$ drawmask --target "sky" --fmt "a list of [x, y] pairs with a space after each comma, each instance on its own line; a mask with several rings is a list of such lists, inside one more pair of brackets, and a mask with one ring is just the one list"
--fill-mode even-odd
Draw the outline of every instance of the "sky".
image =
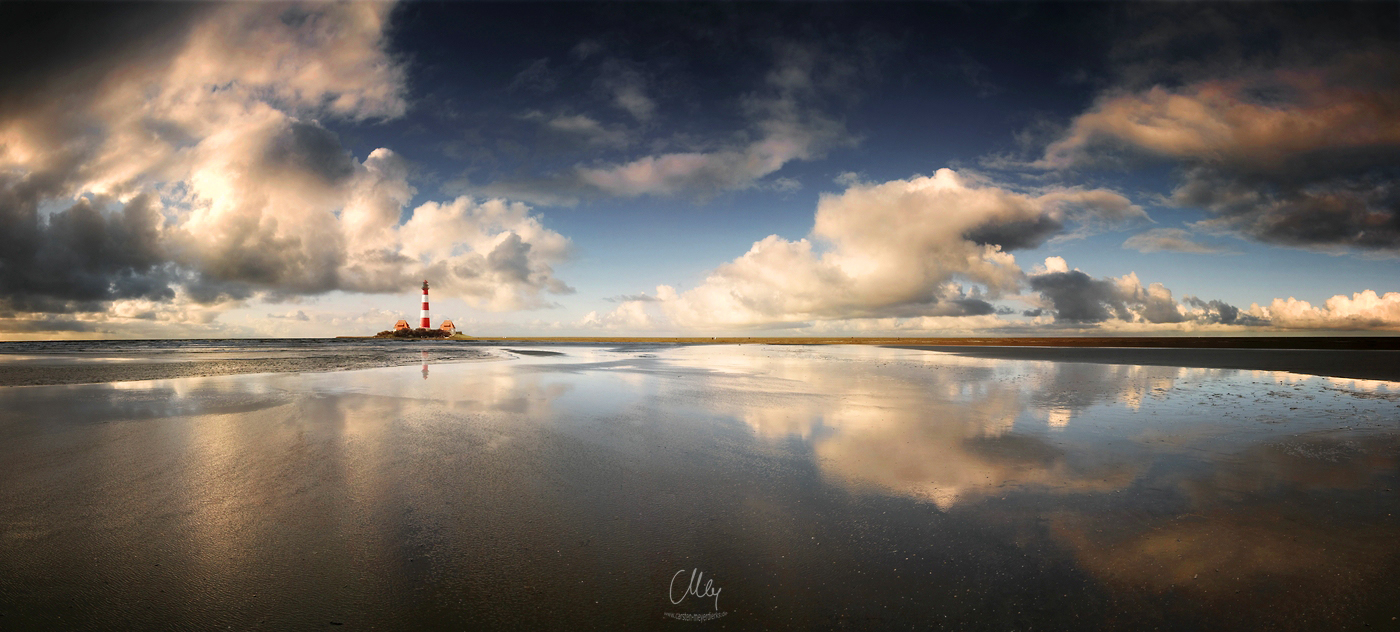
[[707, 335], [874, 336], [1380, 334], [1400, 332], [1400, 11], [1398, 3], [840, 3], [529, 2], [141, 3], [0, 2], [0, 152], [0, 339], [246, 337], [369, 335], [417, 315], [421, 281], [430, 280], [433, 325], [447, 317], [473, 335]]

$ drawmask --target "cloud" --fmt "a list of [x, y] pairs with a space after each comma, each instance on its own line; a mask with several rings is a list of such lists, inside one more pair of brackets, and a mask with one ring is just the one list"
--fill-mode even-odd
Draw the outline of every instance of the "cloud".
[[[9, 308], [24, 311], [67, 312], [93, 308], [99, 302], [127, 298], [170, 299], [174, 293], [170, 286], [180, 278], [169, 265], [159, 202], [149, 195], [136, 196], [121, 206], [108, 199], [81, 198], [66, 209], [49, 214], [45, 221], [40, 221], [35, 197], [25, 178], [0, 177], [0, 294]], [[107, 213], [102, 209], [109, 204], [118, 207]]]
[[604, 298], [605, 301], [619, 303], [634, 302], [656, 302], [660, 300], [657, 297], [644, 293], [633, 295], [622, 295]]
[[1400, 250], [1400, 191], [1393, 185], [1400, 177], [1400, 54], [1386, 47], [1341, 54], [1328, 61], [1306, 65], [1234, 71], [1230, 76], [1197, 80], [1178, 87], [1155, 86], [1143, 90], [1106, 92], [1088, 111], [1076, 117], [1062, 137], [1048, 145], [1038, 166], [1059, 169], [1102, 166], [1146, 159], [1164, 160], [1180, 165], [1182, 180], [1170, 197], [1174, 205], [1204, 208], [1215, 215], [1200, 227], [1239, 234], [1267, 243], [1324, 250], [1346, 248], [1374, 251]]
[[[387, 148], [375, 150], [361, 162], [320, 119], [354, 121], [398, 117], [406, 108], [403, 66], [384, 50], [391, 5], [374, 3], [292, 5], [241, 3], [151, 11], [159, 32], [168, 39], [155, 44], [133, 29], [128, 42], [116, 35], [88, 57], [39, 60], [52, 76], [65, 77], [70, 66], [86, 81], [4, 84], [0, 103], [0, 308], [17, 314], [74, 313], [88, 319], [136, 319], [145, 314], [173, 318], [215, 318], [218, 312], [186, 306], [230, 306], [257, 293], [273, 297], [341, 291], [398, 292], [426, 275], [474, 305], [494, 310], [549, 306], [540, 294], [571, 292], [550, 267], [568, 255], [568, 239], [544, 228], [523, 204], [466, 198], [420, 205], [404, 225], [399, 222], [414, 194], [407, 163]], [[48, 106], [20, 91], [35, 85]], [[182, 317], [151, 306], [160, 305], [186, 310]]]
[[1057, 321], [1086, 322], [1100, 322], [1116, 317], [1126, 321], [1132, 317], [1125, 304], [1123, 294], [1117, 285], [1110, 280], [1094, 279], [1079, 270], [1061, 272], [1053, 272], [1031, 277], [1030, 286], [1050, 302], [1056, 313]]
[[631, 143], [631, 138], [625, 129], [618, 127], [606, 127], [596, 120], [585, 115], [574, 115], [564, 116], [560, 115], [548, 120], [546, 126], [551, 130], [582, 139], [589, 145], [609, 147], [625, 147]]
[[308, 322], [312, 319], [301, 310], [292, 310], [283, 315], [267, 314], [267, 318], [272, 319]]
[[[1037, 268], [1028, 279], [1030, 288], [1039, 293], [1048, 308], [1054, 312], [1056, 323], [1084, 324], [1115, 323], [1132, 323], [1146, 326], [1175, 324], [1182, 325], [1268, 325], [1267, 315], [1241, 313], [1240, 309], [1217, 300], [1207, 302], [1191, 296], [1184, 297], [1180, 304], [1175, 300], [1172, 291], [1159, 282], [1144, 287], [1134, 272], [1118, 278], [1094, 278], [1078, 269], [1070, 270], [1062, 258], [1051, 257], [1042, 268]], [[1038, 309], [1026, 312], [1026, 316], [1040, 316], [1042, 312]]]
[[1345, 330], [1400, 330], [1400, 293], [1378, 294], [1371, 290], [1331, 297], [1321, 308], [1293, 298], [1272, 300], [1266, 307], [1254, 304], [1245, 310], [1219, 300], [1204, 300], [1187, 294], [1178, 303], [1170, 290], [1158, 282], [1144, 287], [1134, 272], [1117, 278], [1095, 278], [1077, 269], [1070, 270], [1062, 258], [1052, 257], [1028, 277], [1029, 287], [1039, 294], [1046, 306], [1026, 311], [1025, 316], [1040, 316], [1045, 307], [1054, 312], [1055, 322], [1070, 325], [1099, 325], [1117, 329], [1162, 329], [1166, 327], [1189, 329], [1205, 326], [1262, 327], [1274, 329]]
[[1314, 307], [1308, 302], [1292, 298], [1284, 299], [1274, 299], [1267, 308], [1254, 307], [1251, 311], [1269, 319], [1277, 327], [1295, 329], [1384, 330], [1400, 330], [1400, 293], [1392, 292], [1380, 295], [1370, 289], [1349, 296], [1337, 295], [1327, 300], [1322, 307]]
[[616, 59], [603, 63], [603, 77], [600, 81], [603, 87], [612, 95], [613, 104], [629, 114], [639, 123], [647, 123], [653, 118], [656, 108], [655, 102], [647, 95], [645, 78], [638, 70], [628, 67]]
[[580, 41], [571, 49], [570, 53], [578, 59], [586, 59], [604, 50], [603, 43], [593, 39], [585, 39]]
[[899, 307], [843, 302], [839, 295], [824, 304], [819, 298], [841, 291], [839, 269], [823, 269], [807, 241], [789, 242], [773, 236], [757, 244], [748, 254], [716, 270], [700, 287], [682, 293], [669, 286], [659, 286], [654, 294], [627, 295], [608, 299], [621, 305], [607, 314], [592, 312], [575, 326], [585, 329], [641, 330], [678, 332], [717, 331], [736, 328], [796, 331], [804, 335], [906, 335], [933, 332], [969, 334], [994, 330], [1011, 333], [1033, 333], [1049, 327], [1079, 331], [1158, 331], [1334, 330], [1339, 331], [1400, 330], [1400, 292], [1379, 295], [1371, 290], [1333, 297], [1320, 307], [1292, 298], [1241, 308], [1217, 299], [1205, 300], [1187, 294], [1178, 302], [1170, 289], [1158, 282], [1144, 286], [1135, 273], [1100, 279], [1069, 267], [1062, 257], [1050, 257], [1022, 277], [1034, 294], [1004, 297], [1033, 304], [1019, 314], [1030, 321], [1003, 319], [1016, 311], [991, 304], [988, 292], [950, 281], [929, 290], [935, 300]]
[[796, 179], [783, 177], [773, 179], [766, 184], [765, 189], [786, 193], [794, 192], [802, 189], [802, 183]]
[[1237, 324], [1267, 324], [1265, 319], [1252, 318], [1248, 313], [1241, 316], [1241, 310], [1222, 301], [1218, 300], [1204, 301], [1193, 296], [1187, 295], [1182, 298], [1182, 304], [1193, 308], [1193, 319], [1207, 323], [1216, 323], [1228, 325]]
[[555, 276], [551, 266], [568, 258], [571, 246], [567, 238], [544, 227], [526, 205], [498, 199], [480, 202], [468, 197], [460, 197], [450, 203], [427, 202], [414, 210], [413, 216], [398, 230], [400, 254], [417, 263], [413, 276], [426, 276], [438, 279], [445, 290], [461, 297], [473, 306], [495, 310], [550, 307], [541, 294], [570, 294], [575, 290]]
[[794, 241], [774, 235], [754, 243], [747, 253], [715, 269], [699, 286], [681, 294], [668, 287], [658, 288], [656, 307], [671, 325], [685, 328], [776, 327], [805, 326], [814, 321], [897, 318], [956, 318], [994, 316], [996, 309], [988, 300], [1020, 288], [1024, 276], [1009, 250], [1034, 247], [1071, 224], [1090, 222], [1116, 222], [1145, 217], [1143, 211], [1117, 192], [1056, 187], [1020, 193], [973, 175], [942, 169], [932, 175], [877, 184], [857, 183], [841, 193], [820, 196], [811, 237]]
[[507, 88], [511, 90], [524, 90], [540, 94], [544, 94], [554, 91], [558, 86], [559, 80], [556, 72], [550, 68], [548, 58], [542, 58], [532, 62], [525, 68], [515, 75]]
[[220, 316], [231, 309], [247, 306], [244, 301], [226, 298], [211, 302], [196, 301], [185, 288], [176, 286], [173, 297], [156, 300], [144, 298], [124, 298], [101, 303], [70, 305], [63, 312], [15, 310], [12, 303], [0, 302], [0, 330], [13, 338], [77, 337], [124, 337], [147, 338], [178, 337], [236, 337], [256, 334], [248, 328], [217, 322]]
[[77, 320], [70, 318], [54, 318], [50, 316], [42, 317], [17, 319], [13, 318], [0, 318], [0, 334], [12, 335], [37, 334], [43, 334], [47, 337], [54, 333], [72, 332], [81, 333], [99, 332], [98, 326], [94, 323]]
[[[508, 179], [469, 189], [488, 195], [500, 195], [543, 204], [572, 204], [581, 199], [602, 196], [625, 197], [690, 195], [702, 197], [760, 186], [760, 181], [792, 162], [818, 159], [834, 148], [854, 145], [857, 141], [842, 122], [825, 114], [820, 105], [833, 92], [850, 87], [832, 77], [841, 74], [840, 64], [799, 46], [778, 46], [776, 64], [766, 76], [762, 88], [740, 99], [742, 112], [750, 127], [719, 143], [696, 143], [675, 139], [666, 144], [691, 145], [683, 150], [654, 153], [619, 162], [580, 163], [560, 172], [537, 177]], [[615, 104], [627, 111], [641, 123], [653, 117], [654, 102], [643, 93], [641, 74], [613, 64], [600, 82], [615, 95]]]
[[633, 331], [653, 329], [657, 324], [653, 316], [646, 308], [647, 301], [637, 300], [623, 302], [620, 306], [605, 314], [600, 314], [596, 311], [591, 311], [578, 322], [576, 326], [587, 329], [599, 329], [619, 331]]
[[1143, 253], [1166, 252], [1177, 252], [1199, 254], [1219, 254], [1227, 252], [1221, 248], [1197, 242], [1189, 231], [1172, 228], [1160, 228], [1146, 231], [1128, 238], [1122, 243], [1123, 248], [1136, 250]]
[[956, 69], [971, 86], [976, 89], [976, 93], [979, 98], [986, 98], [1001, 93], [1004, 89], [999, 85], [987, 78], [991, 71], [986, 65], [978, 61], [964, 50], [956, 48], [955, 52], [957, 59]]

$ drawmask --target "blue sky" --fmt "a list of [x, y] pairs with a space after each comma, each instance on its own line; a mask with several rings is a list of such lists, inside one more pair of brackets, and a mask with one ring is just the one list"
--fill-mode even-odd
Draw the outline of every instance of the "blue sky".
[[5, 3], [6, 56], [33, 60], [0, 73], [0, 338], [367, 335], [415, 314], [420, 279], [432, 280], [434, 314], [479, 334], [995, 335], [1388, 332], [1400, 328], [1400, 214], [1400, 15], [1392, 4], [1038, 3], [419, 3], [202, 3], [197, 5]]

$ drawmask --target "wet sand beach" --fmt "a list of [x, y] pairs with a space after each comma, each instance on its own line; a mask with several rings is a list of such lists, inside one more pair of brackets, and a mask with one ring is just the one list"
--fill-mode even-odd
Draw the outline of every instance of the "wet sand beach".
[[19, 386], [118, 382], [257, 373], [288, 373], [348, 370], [417, 364], [425, 360], [440, 363], [500, 359], [487, 350], [437, 341], [399, 341], [302, 339], [298, 340], [211, 340], [192, 345], [157, 341], [72, 341], [29, 343], [0, 343], [0, 386]]
[[[1081, 363], [1069, 355], [1033, 357], [874, 346], [504, 345], [483, 349], [500, 361], [432, 363], [328, 372], [272, 373], [0, 389], [0, 624], [3, 629], [903, 629], [1332, 629], [1395, 626], [1400, 598], [1400, 383], [1268, 370], [1169, 366], [1112, 355]], [[1377, 357], [1334, 350], [1359, 367]]]
[[427, 360], [436, 364], [501, 359], [493, 350], [545, 355], [558, 351], [517, 349], [512, 346], [544, 345], [560, 348], [575, 346], [627, 349], [668, 348], [685, 345], [870, 345], [957, 353], [974, 357], [1280, 371], [1361, 379], [1400, 380], [1400, 337], [1135, 337], [879, 338], [754, 338], [750, 337], [618, 338], [537, 337], [414, 341], [371, 338], [168, 341], [80, 341], [0, 342], [0, 386], [97, 383], [256, 373], [316, 372], [410, 365]]

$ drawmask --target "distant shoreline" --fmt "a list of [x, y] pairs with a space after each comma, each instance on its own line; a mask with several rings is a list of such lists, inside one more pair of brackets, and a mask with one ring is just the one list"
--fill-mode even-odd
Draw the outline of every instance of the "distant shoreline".
[[[964, 338], [872, 337], [557, 337], [457, 337], [431, 341], [487, 343], [649, 344], [741, 344], [810, 345], [855, 344], [890, 346], [944, 347], [1018, 347], [1217, 349], [1333, 350], [1400, 350], [1400, 335], [1394, 336], [1363, 336], [1169, 337], [1162, 336], [1146, 337], [1129, 336], [1107, 337], [988, 337]], [[339, 336], [338, 339], [364, 339], [395, 340], [370, 336]]]
[[1004, 360], [1067, 362], [1259, 371], [1277, 371], [1337, 378], [1400, 382], [1400, 351], [1392, 349], [1235, 348], [1051, 347], [1009, 346], [987, 347], [912, 345], [891, 345], [889, 347], [944, 352], [969, 357]]

